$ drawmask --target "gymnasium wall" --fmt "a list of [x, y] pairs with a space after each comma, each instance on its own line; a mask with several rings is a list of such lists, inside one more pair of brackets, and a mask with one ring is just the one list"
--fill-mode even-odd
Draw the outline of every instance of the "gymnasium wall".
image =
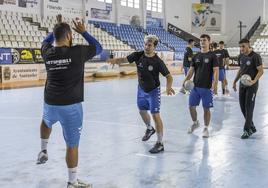
[[[140, 9], [124, 7], [120, 5], [120, 0], [113, 0], [113, 4], [111, 5], [95, 0], [19, 0], [2, 0], [5, 4], [0, 5], [0, 10], [4, 10], [20, 12], [34, 13], [46, 16], [47, 15], [54, 15], [59, 13], [69, 17], [86, 17], [86, 19], [124, 24], [129, 24], [132, 17], [137, 16], [139, 17], [142, 26], [146, 26], [146, 15], [148, 15], [145, 10], [146, 4], [146, 0], [140, 0]], [[213, 40], [223, 40], [227, 42], [229, 46], [236, 46], [239, 39], [238, 21], [241, 20], [247, 27], [242, 31], [244, 36], [259, 16], [263, 16], [264, 20], [262, 20], [267, 22], [268, 16], [268, 0], [233, 0], [235, 1], [227, 0], [215, 0], [214, 3], [222, 5], [222, 10], [221, 31], [220, 35], [212, 35]], [[199, 0], [163, 0], [163, 13], [151, 12], [151, 17], [163, 19], [164, 25], [165, 27], [165, 23], [170, 23], [186, 31], [191, 32], [191, 7], [192, 3], [199, 3]], [[94, 9], [94, 13], [92, 14], [92, 9]]]
[[230, 47], [231, 46], [235, 46], [239, 45], [237, 44], [239, 40], [239, 34], [238, 23], [240, 19], [244, 23], [242, 24], [247, 26], [247, 27], [243, 29], [243, 35], [241, 36], [245, 36], [246, 34], [252, 26], [256, 21], [259, 16], [263, 16], [263, 0], [253, 0], [255, 1], [247, 0], [238, 0], [232, 1], [226, 0], [226, 16], [225, 21], [226, 27], [226, 31], [224, 34], [228, 36], [227, 39]]

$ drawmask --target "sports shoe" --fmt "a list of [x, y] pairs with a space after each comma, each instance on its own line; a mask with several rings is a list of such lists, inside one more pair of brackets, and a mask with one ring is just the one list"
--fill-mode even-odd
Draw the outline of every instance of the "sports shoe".
[[209, 136], [209, 132], [207, 127], [205, 127], [203, 131], [203, 138], [208, 138]]
[[186, 91], [184, 87], [181, 87], [179, 91], [180, 93], [185, 94], [186, 94]]
[[248, 139], [253, 133], [251, 129], [249, 131], [245, 130], [244, 131], [244, 132], [241, 137], [241, 139]]
[[199, 124], [199, 121], [197, 121], [197, 122], [192, 124], [188, 129], [188, 134], [194, 133], [192, 132], [200, 126]]
[[44, 151], [39, 152], [37, 162], [36, 164], [42, 164], [46, 163], [46, 162], [48, 159], [48, 155], [46, 150], [42, 150]]
[[151, 136], [155, 133], [155, 130], [152, 126], [152, 129], [146, 129], [145, 135], [143, 136], [142, 141], [146, 141], [149, 140]]
[[150, 153], [155, 154], [161, 152], [165, 151], [164, 150], [164, 148], [163, 143], [157, 142], [156, 143], [153, 148], [149, 150]]
[[256, 126], [252, 126], [251, 128], [252, 134], [257, 132], [256, 128], [254, 127]]
[[78, 179], [76, 183], [72, 183], [68, 182], [67, 184], [67, 188], [92, 188], [93, 187], [92, 184], [88, 184], [84, 183], [80, 180]]

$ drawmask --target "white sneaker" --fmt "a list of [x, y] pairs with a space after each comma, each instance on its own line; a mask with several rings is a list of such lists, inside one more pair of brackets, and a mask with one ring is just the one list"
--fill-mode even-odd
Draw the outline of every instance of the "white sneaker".
[[46, 151], [41, 151], [40, 153], [39, 151], [37, 162], [36, 164], [42, 164], [46, 163], [46, 162], [48, 159], [48, 155]]
[[203, 131], [203, 138], [208, 138], [209, 136], [209, 132], [207, 127], [205, 127]]
[[181, 87], [179, 91], [180, 93], [185, 94], [186, 94], [186, 89], [185, 91], [184, 87]]
[[76, 183], [72, 183], [68, 182], [67, 187], [68, 188], [92, 188], [93, 187], [92, 184], [88, 184], [84, 183], [80, 180], [78, 179]]
[[199, 121], [197, 121], [197, 122], [192, 124], [188, 129], [188, 134], [194, 133], [192, 132], [200, 126], [199, 124]]

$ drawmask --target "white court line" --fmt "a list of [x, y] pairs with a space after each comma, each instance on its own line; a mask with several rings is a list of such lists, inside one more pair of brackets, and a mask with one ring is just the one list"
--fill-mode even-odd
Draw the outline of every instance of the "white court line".
[[136, 153], [136, 156], [145, 157], [156, 159], [156, 156], [147, 155], [139, 153]]

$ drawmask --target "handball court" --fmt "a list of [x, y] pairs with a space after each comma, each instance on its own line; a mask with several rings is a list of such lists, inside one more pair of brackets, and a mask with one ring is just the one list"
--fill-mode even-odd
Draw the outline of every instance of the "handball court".
[[[202, 139], [202, 126], [191, 135], [187, 135], [187, 128], [192, 123], [188, 109], [188, 95], [178, 94], [172, 97], [162, 96], [161, 114], [164, 125], [164, 142], [165, 152], [160, 154], [152, 155], [148, 151], [154, 144], [156, 140], [156, 134], [147, 142], [141, 142], [145, 127], [139, 115], [136, 105], [137, 78], [103, 80], [85, 83], [84, 126], [81, 136], [78, 177], [84, 181], [92, 183], [94, 188], [225, 188], [265, 188], [268, 184], [268, 101], [267, 95], [268, 91], [268, 77], [265, 73], [260, 81], [254, 114], [254, 122], [258, 132], [247, 140], [240, 140], [243, 128], [244, 119], [240, 110], [238, 99], [238, 93], [234, 93], [231, 88], [236, 71], [228, 71], [227, 76], [231, 93], [229, 97], [222, 97], [219, 88], [219, 96], [215, 98], [210, 129], [210, 139]], [[48, 149], [49, 161], [43, 165], [36, 165], [37, 155], [40, 149], [39, 127], [42, 115], [43, 95], [43, 87], [6, 90], [0, 90], [0, 144], [0, 188], [61, 188], [66, 187], [66, 182], [65, 146], [60, 125], [55, 123], [49, 142]], [[174, 76], [174, 88], [180, 88], [184, 76]], [[202, 106], [198, 107], [199, 121], [203, 127], [203, 111]], [[161, 78], [163, 88], [167, 80]]]

